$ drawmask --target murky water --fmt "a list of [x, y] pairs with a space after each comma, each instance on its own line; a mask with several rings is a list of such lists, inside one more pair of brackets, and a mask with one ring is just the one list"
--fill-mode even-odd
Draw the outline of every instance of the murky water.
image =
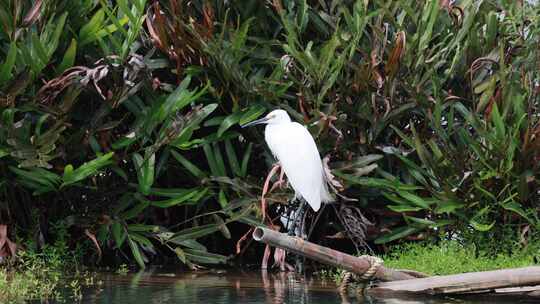
[[461, 299], [443, 298], [378, 298], [370, 297], [359, 299], [355, 297], [343, 298], [336, 290], [335, 284], [331, 281], [324, 281], [300, 277], [292, 274], [280, 273], [253, 272], [247, 273], [229, 273], [201, 272], [186, 274], [182, 274], [158, 272], [146, 272], [142, 273], [122, 275], [112, 274], [105, 274], [98, 276], [102, 284], [82, 290], [82, 299], [74, 300], [70, 292], [66, 292], [64, 303], [89, 303], [104, 304], [108, 303], [123, 304], [184, 303], [220, 304], [243, 303], [329, 304], [334, 303], [408, 304], [421, 304], [425, 303], [436, 304], [481, 304], [494, 303], [498, 304], [523, 303], [539, 303], [526, 299], [496, 300], [492, 298]]

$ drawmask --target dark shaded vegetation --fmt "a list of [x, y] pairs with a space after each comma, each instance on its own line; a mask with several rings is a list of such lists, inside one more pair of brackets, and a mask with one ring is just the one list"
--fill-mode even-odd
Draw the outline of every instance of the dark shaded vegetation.
[[[334, 186], [345, 196], [357, 201], [340, 201], [336, 208], [325, 208], [311, 240], [350, 248], [349, 236], [335, 214], [340, 205], [359, 208], [373, 224], [367, 228], [367, 242], [377, 251], [385, 251], [387, 243], [417, 240], [455, 239], [490, 252], [513, 252], [538, 236], [540, 191], [539, 56], [539, 8], [523, 1], [499, 0], [427, 1], [389, 0], [363, 1], [252, 0], [232, 1], [135, 1], [0, 0], [0, 222], [9, 226], [9, 239], [37, 251], [58, 240], [57, 230], [67, 231], [66, 247], [83, 249], [94, 263], [164, 263], [177, 259], [189, 267], [224, 262], [231, 256], [257, 256], [259, 248], [239, 241], [252, 225], [262, 224], [260, 197], [264, 178], [274, 161], [265, 146], [260, 129], [242, 130], [238, 127], [277, 107], [287, 110], [294, 119], [307, 125], [334, 174]], [[291, 189], [277, 189], [265, 196], [273, 217], [276, 207], [292, 197]], [[0, 258], [11, 254], [0, 237]]]

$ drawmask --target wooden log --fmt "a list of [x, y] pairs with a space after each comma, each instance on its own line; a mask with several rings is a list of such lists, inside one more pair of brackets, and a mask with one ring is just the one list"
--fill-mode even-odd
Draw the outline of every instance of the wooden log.
[[416, 293], [439, 294], [460, 294], [484, 291], [492, 291], [503, 288], [531, 286], [540, 285], [540, 267], [526, 267], [520, 268], [468, 273], [415, 279], [392, 282], [382, 282], [376, 285], [370, 292], [401, 292]]
[[[368, 258], [360, 258], [309, 242], [302, 239], [261, 227], [256, 227], [253, 233], [253, 239], [257, 241], [295, 253], [331, 266], [342, 268], [348, 271], [361, 275], [370, 269], [371, 263]], [[382, 281], [391, 281], [412, 279], [416, 277], [411, 271], [398, 271], [380, 266], [373, 277]]]

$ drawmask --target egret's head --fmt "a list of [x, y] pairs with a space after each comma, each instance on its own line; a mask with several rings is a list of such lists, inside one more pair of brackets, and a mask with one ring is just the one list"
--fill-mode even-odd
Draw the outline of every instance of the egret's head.
[[280, 109], [276, 109], [269, 113], [263, 118], [253, 121], [242, 126], [242, 128], [259, 124], [273, 124], [286, 123], [291, 121], [289, 116], [286, 111]]

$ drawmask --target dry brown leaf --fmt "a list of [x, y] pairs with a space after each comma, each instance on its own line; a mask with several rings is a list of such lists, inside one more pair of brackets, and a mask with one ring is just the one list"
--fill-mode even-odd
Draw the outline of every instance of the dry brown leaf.
[[102, 255], [102, 251], [96, 238], [95, 234], [91, 233], [88, 229], [85, 229], [85, 234], [93, 243], [96, 248], [96, 250], [98, 254], [98, 258], [97, 262], [98, 264], [101, 259]]
[[7, 225], [0, 225], [0, 258], [7, 258], [5, 257], [15, 256], [17, 248], [17, 245], [8, 238], [7, 233]]
[[30, 9], [26, 15], [23, 20], [22, 27], [27, 27], [33, 24], [39, 19], [40, 15], [40, 11], [43, 1], [41, 0], [37, 0], [34, 4], [32, 8]]
[[400, 63], [402, 57], [405, 52], [406, 42], [406, 35], [404, 31], [399, 31], [396, 35], [394, 46], [391, 52], [390, 51], [390, 56], [387, 63], [385, 67], [385, 73], [388, 78], [394, 78], [394, 77], [399, 69]]

